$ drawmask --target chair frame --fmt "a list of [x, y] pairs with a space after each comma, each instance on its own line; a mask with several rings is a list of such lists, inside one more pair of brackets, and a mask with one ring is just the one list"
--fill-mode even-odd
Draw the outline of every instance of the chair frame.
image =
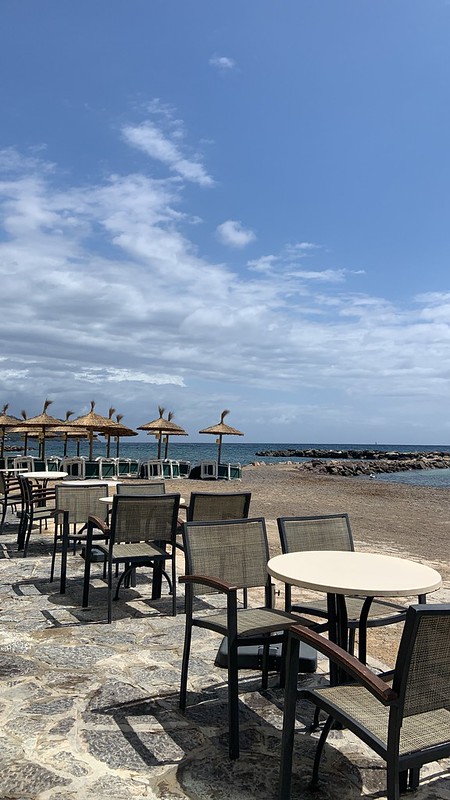
[[[183, 530], [186, 573], [178, 579], [180, 583], [185, 584], [186, 594], [186, 621], [180, 687], [179, 705], [182, 712], [186, 710], [188, 670], [193, 627], [208, 629], [228, 637], [228, 701], [229, 757], [233, 759], [239, 758], [238, 646], [249, 644], [263, 645], [262, 671], [262, 688], [266, 690], [268, 683], [269, 659], [269, 645], [281, 641], [284, 654], [288, 628], [300, 619], [296, 616], [273, 608], [273, 587], [266, 566], [269, 556], [269, 551], [266, 527], [264, 518], [244, 518], [235, 520], [203, 521], [185, 522]], [[226, 564], [225, 572], [231, 563], [227, 556], [220, 557], [233, 543], [233, 530], [238, 526], [248, 528], [248, 534], [238, 532], [243, 548], [252, 534], [259, 550], [252, 562], [255, 575], [246, 579], [243, 559], [239, 559], [237, 571], [241, 571], [240, 580], [231, 580], [222, 574], [210, 575], [197, 573], [198, 538], [204, 542], [208, 552]], [[194, 616], [194, 595], [217, 592], [225, 596], [227, 605], [226, 611], [201, 617]], [[263, 609], [238, 608], [238, 591], [252, 587], [264, 587], [265, 605]], [[279, 682], [284, 683], [283, 657]], [[235, 569], [234, 565], [228, 570], [230, 575]], [[255, 582], [257, 572], [261, 579]], [[261, 558], [261, 564], [257, 559], [259, 554]]]
[[[335, 721], [348, 728], [386, 761], [387, 771], [387, 800], [399, 800], [400, 791], [417, 788], [419, 781], [419, 771], [422, 764], [450, 756], [450, 725], [441, 724], [442, 729], [447, 731], [447, 739], [399, 753], [401, 732], [404, 721], [414, 716], [414, 707], [406, 714], [408, 699], [408, 683], [413, 681], [417, 673], [423, 685], [423, 668], [420, 658], [414, 658], [414, 646], [422, 624], [436, 623], [437, 618], [450, 617], [450, 604], [421, 604], [408, 607], [394, 672], [376, 675], [356, 658], [322, 636], [302, 626], [293, 626], [290, 631], [287, 658], [287, 670], [281, 754], [279, 800], [289, 800], [291, 779], [296, 707], [297, 698], [309, 700], [329, 715], [318, 742], [312, 775], [311, 788], [316, 788], [318, 781], [320, 760], [327, 737]], [[384, 739], [358, 721], [357, 698], [354, 698], [352, 714], [339, 707], [339, 692], [347, 693], [348, 684], [338, 687], [327, 687], [332, 693], [327, 701], [327, 689], [304, 689], [297, 692], [297, 678], [298, 652], [300, 642], [305, 642], [321, 652], [348, 674], [362, 688], [367, 690], [376, 700], [389, 709]], [[444, 674], [440, 676], [441, 684], [433, 693], [429, 702], [429, 711], [444, 709], [450, 721], [450, 691], [448, 681], [450, 670], [450, 638], [447, 634]], [[419, 700], [415, 713], [423, 719], [423, 701]], [[426, 724], [423, 720], [417, 729], [426, 728]], [[393, 678], [391, 685], [383, 678]], [[433, 637], [433, 629], [429, 635]]]
[[13, 474], [0, 473], [0, 505], [1, 511], [0, 530], [0, 534], [3, 533], [8, 506], [17, 513], [17, 508], [18, 506], [22, 507], [22, 495], [19, 482], [17, 476]]
[[[108, 623], [112, 622], [112, 564], [125, 564], [124, 570], [118, 581], [114, 599], [117, 600], [121, 583], [139, 566], [149, 566], [153, 567], [152, 599], [158, 599], [161, 595], [161, 582], [164, 563], [170, 559], [172, 568], [172, 578], [169, 582], [172, 593], [172, 615], [176, 617], [176, 533], [180, 495], [175, 493], [158, 495], [114, 495], [113, 500], [111, 522], [107, 524], [94, 516], [90, 516], [88, 521], [85, 556], [85, 568], [82, 605], [85, 609], [89, 604], [89, 587], [92, 540], [107, 537], [108, 542], [105, 546], [100, 542], [95, 547], [105, 553], [107, 560], [107, 571], [108, 589], [107, 593], [108, 615]], [[149, 546], [137, 554], [133, 554], [132, 547], [139, 542], [131, 540], [130, 545], [130, 552], [125, 555], [116, 556], [113, 551], [116, 543], [116, 531], [122, 507], [125, 511], [127, 505], [131, 507], [143, 501], [151, 507], [172, 501], [172, 508], [170, 514], [170, 535], [165, 531], [161, 531], [161, 535], [138, 541]], [[165, 548], [168, 543], [171, 548], [170, 554]], [[98, 529], [98, 537], [93, 533]]]
[[[47, 526], [48, 519], [54, 519], [55, 505], [54, 507], [55, 495], [55, 489], [46, 487], [34, 487], [26, 474], [19, 475], [19, 483], [21, 491], [22, 503], [22, 509], [17, 542], [19, 551], [23, 550], [23, 557], [27, 557], [29, 542], [34, 522], [39, 522], [40, 531], [44, 520]], [[51, 505], [47, 505], [50, 500]]]

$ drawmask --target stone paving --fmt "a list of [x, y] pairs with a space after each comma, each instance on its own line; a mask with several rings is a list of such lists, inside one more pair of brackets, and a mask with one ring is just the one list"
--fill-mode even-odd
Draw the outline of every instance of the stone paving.
[[[269, 690], [261, 695], [258, 673], [242, 672], [240, 701], [241, 758], [230, 763], [227, 752], [227, 716], [225, 672], [213, 664], [220, 638], [207, 632], [195, 631], [190, 669], [189, 706], [184, 716], [178, 709], [178, 690], [184, 630], [183, 597], [179, 598], [177, 618], [170, 617], [171, 599], [166, 593], [159, 601], [151, 601], [150, 575], [140, 570], [136, 588], [124, 589], [113, 610], [113, 624], [106, 625], [106, 589], [99, 564], [93, 565], [91, 608], [81, 610], [83, 560], [78, 555], [69, 557], [67, 594], [60, 596], [58, 582], [49, 583], [51, 533], [34, 531], [26, 560], [16, 551], [17, 526], [11, 518], [0, 540], [0, 723], [1, 799], [88, 800], [147, 798], [162, 800], [255, 800], [274, 800], [277, 796], [283, 694], [273, 676]], [[354, 799], [362, 796], [378, 800], [385, 797], [384, 763], [347, 731], [333, 731], [325, 751], [320, 791], [310, 792], [308, 782], [317, 735], [307, 732], [312, 710], [299, 704], [292, 798]], [[425, 767], [416, 800], [450, 800], [450, 760]], [[303, 682], [324, 681], [327, 662], [320, 661], [317, 674], [302, 677]]]

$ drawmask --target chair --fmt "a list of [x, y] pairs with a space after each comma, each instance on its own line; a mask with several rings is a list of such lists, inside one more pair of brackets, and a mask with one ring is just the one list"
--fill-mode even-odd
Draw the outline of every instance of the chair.
[[40, 531], [42, 530], [42, 522], [45, 521], [46, 526], [49, 519], [54, 519], [55, 503], [55, 488], [33, 487], [30, 480], [24, 474], [19, 476], [19, 483], [21, 494], [22, 509], [18, 535], [18, 551], [23, 550], [23, 557], [26, 557], [31, 534], [34, 523], [38, 522]]
[[98, 474], [100, 480], [107, 478], [117, 478], [117, 464], [115, 458], [107, 458], [99, 457], [95, 459], [98, 463]]
[[[55, 486], [55, 508], [54, 512], [55, 528], [50, 575], [50, 582], [53, 582], [56, 555], [58, 543], [62, 542], [60, 594], [65, 593], [67, 565], [67, 552], [70, 543], [74, 544], [74, 552], [78, 543], [85, 542], [87, 537], [87, 523], [90, 515], [96, 516], [104, 521], [107, 514], [107, 507], [99, 499], [102, 495], [107, 495], [108, 487], [106, 483], [93, 486], [69, 486], [60, 483]], [[106, 539], [103, 531], [102, 538]]]
[[176, 479], [180, 478], [180, 466], [178, 461], [170, 459], [164, 459], [163, 462], [163, 474], [165, 478], [172, 479]]
[[7, 510], [10, 508], [17, 512], [18, 506], [22, 504], [22, 497], [20, 489], [20, 485], [17, 477], [6, 473], [0, 473], [0, 511], [1, 515], [0, 526], [0, 535], [3, 531]]
[[116, 459], [117, 478], [126, 477], [130, 478], [133, 477], [139, 477], [140, 469], [140, 461], [135, 459], [127, 458], [123, 458], [121, 457]]
[[[239, 757], [238, 668], [238, 646], [260, 644], [264, 645], [262, 665], [262, 686], [267, 689], [269, 660], [269, 644], [287, 639], [287, 630], [298, 618], [294, 615], [272, 608], [272, 586], [267, 570], [269, 551], [265, 520], [261, 518], [247, 519], [242, 520], [199, 522], [185, 522], [183, 535], [185, 552], [186, 574], [178, 579], [186, 585], [186, 621], [179, 704], [183, 712], [186, 707], [188, 670], [193, 627], [205, 628], [228, 638], [228, 695], [229, 755], [232, 760]], [[214, 592], [222, 593], [226, 599], [226, 609], [204, 615], [194, 614], [194, 597]], [[237, 593], [239, 589], [264, 588], [266, 602], [262, 608], [238, 608]]]
[[188, 478], [191, 470], [191, 462], [186, 460], [181, 460], [177, 463], [179, 463], [180, 478]]
[[[320, 760], [324, 745], [334, 720], [346, 727], [385, 760], [387, 768], [387, 800], [399, 800], [400, 791], [418, 788], [420, 768], [423, 764], [450, 756], [450, 604], [411, 605], [408, 609], [392, 681], [392, 685], [373, 673], [352, 656], [320, 635], [301, 626], [293, 626], [289, 639], [280, 771], [280, 800], [290, 800], [290, 791], [296, 706], [297, 697], [310, 701], [329, 715], [318, 742], [312, 776], [312, 789], [317, 786]], [[352, 682], [334, 686], [303, 689], [297, 693], [297, 665], [299, 641], [307, 643], [326, 655], [348, 673]]]
[[[334, 514], [319, 516], [297, 517], [282, 517], [277, 520], [283, 553], [313, 550], [343, 551], [354, 551], [354, 544], [348, 514]], [[406, 608], [401, 605], [381, 600], [372, 602], [366, 625], [358, 629], [365, 598], [349, 597], [346, 600], [349, 635], [349, 649], [352, 653], [354, 649], [355, 631], [359, 630], [359, 658], [365, 664], [366, 639], [365, 632], [367, 627], [377, 627], [405, 621]], [[294, 610], [300, 613], [328, 619], [327, 599], [292, 604], [291, 585], [285, 584], [285, 609], [289, 611]]]
[[[171, 494], [140, 496], [119, 494], [114, 496], [110, 527], [95, 517], [89, 517], [87, 532], [83, 602], [83, 607], [88, 607], [89, 601], [90, 558], [94, 532], [97, 528], [109, 537], [107, 545], [96, 543], [96, 548], [104, 552], [107, 558], [108, 598], [108, 624], [112, 618], [112, 565], [124, 564], [125, 568], [118, 582], [115, 595], [116, 600], [121, 584], [137, 566], [153, 566], [153, 579], [152, 598], [160, 597], [163, 563], [170, 559], [172, 568], [172, 615], [176, 616], [176, 552], [175, 541], [180, 494]], [[167, 544], [171, 546], [170, 553], [165, 549]]]
[[211, 479], [217, 479], [218, 475], [218, 466], [216, 461], [200, 461], [200, 479], [204, 480]]
[[228, 463], [226, 464], [218, 464], [218, 479], [233, 480], [242, 480], [242, 469], [239, 463], [234, 464]]
[[83, 480], [85, 477], [85, 458], [81, 456], [77, 457], [72, 457], [62, 458], [61, 463], [61, 470], [66, 471], [71, 479], [78, 479]]
[[57, 456], [49, 456], [45, 461], [45, 471], [60, 471], [61, 467], [61, 458]]
[[13, 467], [17, 469], [26, 469], [33, 472], [36, 458], [32, 456], [19, 456], [13, 458]]
[[150, 460], [142, 464], [143, 476], [148, 479], [164, 479], [163, 460]]
[[122, 483], [117, 484], [116, 491], [118, 495], [160, 495], [165, 494], [166, 490], [164, 481], [147, 481], [144, 482]]

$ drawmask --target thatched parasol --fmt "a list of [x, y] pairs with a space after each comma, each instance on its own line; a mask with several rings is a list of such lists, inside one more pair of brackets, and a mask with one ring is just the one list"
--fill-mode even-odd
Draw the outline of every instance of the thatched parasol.
[[0, 457], [3, 458], [4, 454], [5, 437], [5, 433], [7, 429], [13, 428], [20, 424], [20, 420], [16, 417], [6, 414], [9, 404], [5, 404], [2, 409], [0, 416], [1, 439], [0, 452]]
[[[182, 436], [186, 436], [189, 434], [183, 429], [174, 423], [173, 423], [176, 427], [172, 430], [163, 434], [164, 438], [165, 446], [164, 458], [167, 459], [168, 457], [168, 450], [169, 436], [175, 435]], [[168, 413], [167, 421], [171, 423], [174, 415], [172, 411]]]
[[218, 445], [218, 456], [217, 461], [219, 467], [221, 460], [222, 438], [225, 435], [234, 435], [243, 436], [244, 434], [238, 430], [224, 423], [224, 418], [230, 413], [229, 410], [224, 410], [221, 414], [220, 422], [214, 425], [199, 431], [199, 433], [216, 435], [218, 438], [216, 442]]
[[[151, 434], [155, 435], [158, 440], [158, 451], [157, 458], [161, 459], [161, 454], [162, 434], [175, 434], [184, 435], [185, 433], [182, 428], [171, 421], [163, 417], [164, 411], [164, 407], [159, 407], [158, 409], [160, 417], [157, 419], [138, 427], [138, 430], [144, 430]], [[182, 430], [184, 434], [180, 434]]]
[[119, 457], [120, 436], [136, 436], [137, 432], [120, 423], [123, 416], [122, 414], [116, 414], [116, 421], [112, 420], [112, 415], [116, 410], [113, 408], [109, 408], [109, 417], [110, 421], [115, 426], [106, 434], [107, 444], [106, 454], [109, 459], [110, 455], [110, 442], [113, 437], [116, 441], [116, 457]]
[[35, 417], [26, 419], [21, 423], [21, 427], [25, 427], [29, 429], [33, 429], [34, 432], [38, 431], [42, 433], [41, 449], [40, 456], [43, 461], [45, 458], [45, 442], [46, 432], [51, 429], [57, 428], [65, 425], [67, 426], [71, 423], [65, 423], [60, 419], [51, 416], [47, 414], [47, 408], [51, 405], [53, 401], [47, 399], [44, 404], [43, 411], [41, 414]]
[[116, 426], [116, 423], [111, 419], [95, 413], [95, 401], [91, 401], [91, 410], [86, 414], [75, 419], [71, 424], [74, 428], [79, 427], [87, 429], [89, 433], [89, 460], [93, 461], [93, 446], [94, 432], [104, 433], [105, 434]]

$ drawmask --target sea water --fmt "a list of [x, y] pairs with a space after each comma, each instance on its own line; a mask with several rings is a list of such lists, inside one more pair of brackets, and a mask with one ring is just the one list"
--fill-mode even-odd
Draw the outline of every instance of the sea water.
[[[441, 452], [450, 453], [450, 445], [432, 445], [428, 446], [408, 445], [296, 443], [245, 443], [239, 440], [230, 442], [223, 439], [221, 462], [226, 463], [239, 463], [243, 466], [254, 462], [271, 463], [302, 462], [309, 459], [292, 456], [280, 457], [261, 456], [257, 453], [263, 451], [318, 449], [338, 451], [353, 450], [375, 450], [385, 452]], [[197, 464], [204, 460], [217, 460], [217, 447], [212, 436], [211, 441], [199, 442], [176, 441], [174, 436], [168, 443], [168, 457], [177, 460], [190, 461], [192, 465]], [[419, 470], [391, 473], [377, 474], [376, 479], [391, 482], [398, 482], [415, 485], [446, 488], [450, 486], [450, 469], [437, 470]], [[143, 460], [157, 458], [157, 442], [149, 437], [148, 441], [130, 441], [124, 438], [120, 440], [120, 456]], [[46, 455], [62, 455], [63, 445], [61, 440], [47, 439], [46, 444]], [[106, 455], [106, 446], [104, 437], [99, 437], [94, 442], [94, 458]], [[76, 443], [69, 441], [67, 455], [76, 455]], [[88, 443], [83, 441], [80, 446], [80, 455], [88, 456]], [[28, 451], [32, 455], [37, 455], [37, 443], [32, 441]], [[11, 436], [7, 438], [9, 445], [22, 443]], [[116, 456], [116, 443], [112, 441], [110, 455]], [[162, 445], [162, 456], [164, 456], [164, 445]]]

